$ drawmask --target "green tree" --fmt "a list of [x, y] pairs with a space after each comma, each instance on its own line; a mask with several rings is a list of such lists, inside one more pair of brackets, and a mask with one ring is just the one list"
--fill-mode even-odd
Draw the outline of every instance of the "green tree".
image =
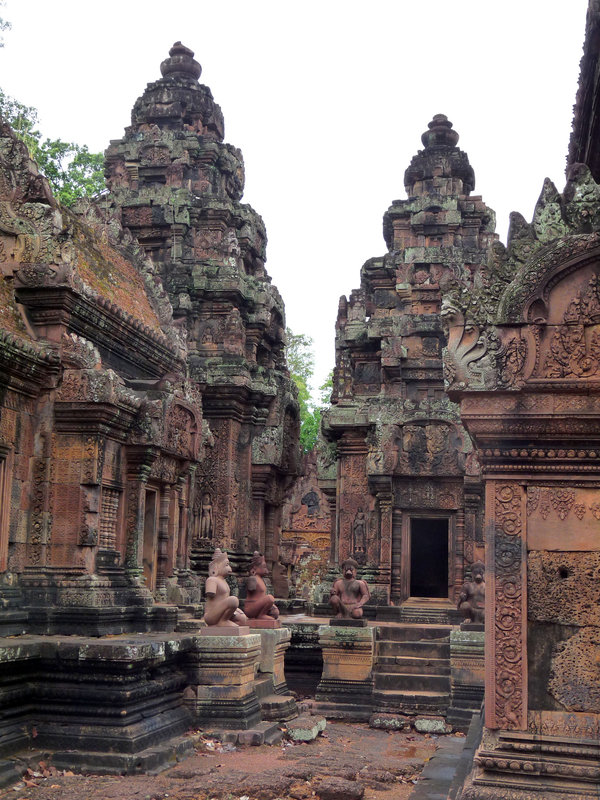
[[60, 140], [43, 139], [38, 128], [38, 112], [34, 107], [26, 106], [7, 95], [0, 89], [0, 115], [11, 126], [15, 133], [26, 145], [32, 158], [36, 161], [40, 170], [48, 180], [56, 197], [63, 205], [70, 206], [79, 198], [96, 196], [105, 188], [103, 165], [103, 155], [99, 153], [91, 153], [85, 145], [64, 142]]
[[316, 444], [320, 430], [322, 412], [328, 403], [331, 394], [332, 382], [332, 372], [319, 390], [319, 395], [316, 401], [311, 394], [310, 384], [314, 373], [314, 363], [313, 342], [312, 338], [304, 334], [295, 334], [288, 328], [286, 332], [287, 343], [286, 348], [287, 361], [291, 377], [298, 389], [298, 396], [300, 408], [300, 443], [304, 452], [310, 451]]
[[[4, 47], [4, 40], [2, 34], [6, 31], [11, 29], [11, 23], [7, 21], [2, 17], [0, 17], [0, 48]], [[5, 6], [4, 0], [0, 0], [0, 8]]]

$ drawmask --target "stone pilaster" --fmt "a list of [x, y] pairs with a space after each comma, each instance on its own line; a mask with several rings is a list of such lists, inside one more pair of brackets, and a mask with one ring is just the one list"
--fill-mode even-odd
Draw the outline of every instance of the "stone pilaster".
[[260, 721], [260, 708], [254, 685], [255, 677], [261, 657], [261, 638], [258, 633], [239, 636], [218, 636], [194, 637], [194, 647], [185, 655], [185, 666], [188, 682], [184, 697], [188, 708], [197, 724], [203, 726], [212, 725], [219, 728], [248, 729]]
[[319, 640], [323, 655], [323, 668], [321, 680], [317, 688], [316, 698], [318, 712], [330, 717], [342, 717], [346, 719], [368, 719], [372, 711], [373, 668], [374, 658], [374, 629], [370, 627], [351, 627], [326, 625], [319, 628]]

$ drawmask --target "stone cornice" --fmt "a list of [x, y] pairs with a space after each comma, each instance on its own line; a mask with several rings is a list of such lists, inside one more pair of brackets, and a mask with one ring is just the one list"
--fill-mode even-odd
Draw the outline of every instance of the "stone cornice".
[[167, 373], [182, 370], [182, 363], [172, 351], [167, 339], [120, 309], [108, 300], [100, 297], [93, 299], [80, 294], [69, 286], [20, 286], [16, 293], [19, 302], [23, 304], [33, 325], [44, 334], [56, 326], [65, 326], [69, 332], [74, 332], [92, 342], [102, 354], [108, 353], [116, 358], [123, 372], [160, 378]]
[[10, 388], [27, 395], [34, 396], [41, 388], [53, 386], [60, 371], [60, 362], [58, 354], [50, 347], [45, 347], [12, 334], [6, 331], [0, 331], [0, 372], [4, 377], [0, 382], [6, 381]]

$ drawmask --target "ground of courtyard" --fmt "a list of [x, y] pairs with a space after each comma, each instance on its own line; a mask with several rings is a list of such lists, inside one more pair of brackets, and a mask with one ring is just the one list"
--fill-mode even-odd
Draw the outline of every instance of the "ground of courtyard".
[[0, 793], [2, 800], [142, 800], [211, 800], [273, 800], [278, 799], [307, 800], [314, 797], [324, 800], [351, 800], [362, 797], [366, 800], [407, 800], [415, 788], [425, 764], [429, 762], [444, 739], [409, 731], [387, 731], [371, 728], [366, 724], [330, 721], [325, 732], [312, 742], [292, 743], [285, 740], [276, 745], [234, 747], [207, 737], [198, 737], [195, 754], [157, 775], [112, 776], [82, 775], [52, 768], [50, 759], [41, 763], [34, 756], [29, 759], [29, 770], [22, 781]]

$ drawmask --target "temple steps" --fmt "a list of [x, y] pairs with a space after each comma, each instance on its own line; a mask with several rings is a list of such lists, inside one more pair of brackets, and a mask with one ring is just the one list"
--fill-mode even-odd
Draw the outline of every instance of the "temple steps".
[[446, 712], [449, 702], [449, 693], [443, 692], [425, 691], [415, 692], [411, 691], [383, 690], [379, 689], [373, 691], [373, 697], [375, 710], [380, 713], [387, 712], [391, 713], [398, 712], [433, 713], [439, 714]]
[[452, 625], [427, 625], [399, 624], [378, 626], [376, 642], [375, 663], [373, 675], [374, 683], [373, 698], [376, 711], [397, 711], [423, 713], [446, 713], [450, 700], [450, 650], [449, 637]]
[[390, 689], [394, 690], [401, 686], [402, 690], [419, 692], [428, 691], [450, 692], [450, 680], [448, 676], [440, 675], [390, 672], [377, 672], [374, 676], [374, 684], [375, 690], [382, 689], [386, 690]]
[[387, 673], [397, 673], [423, 675], [441, 675], [445, 676], [450, 674], [450, 667], [447, 658], [402, 656], [390, 655], [391, 656], [379, 655], [378, 662], [379, 667]]

